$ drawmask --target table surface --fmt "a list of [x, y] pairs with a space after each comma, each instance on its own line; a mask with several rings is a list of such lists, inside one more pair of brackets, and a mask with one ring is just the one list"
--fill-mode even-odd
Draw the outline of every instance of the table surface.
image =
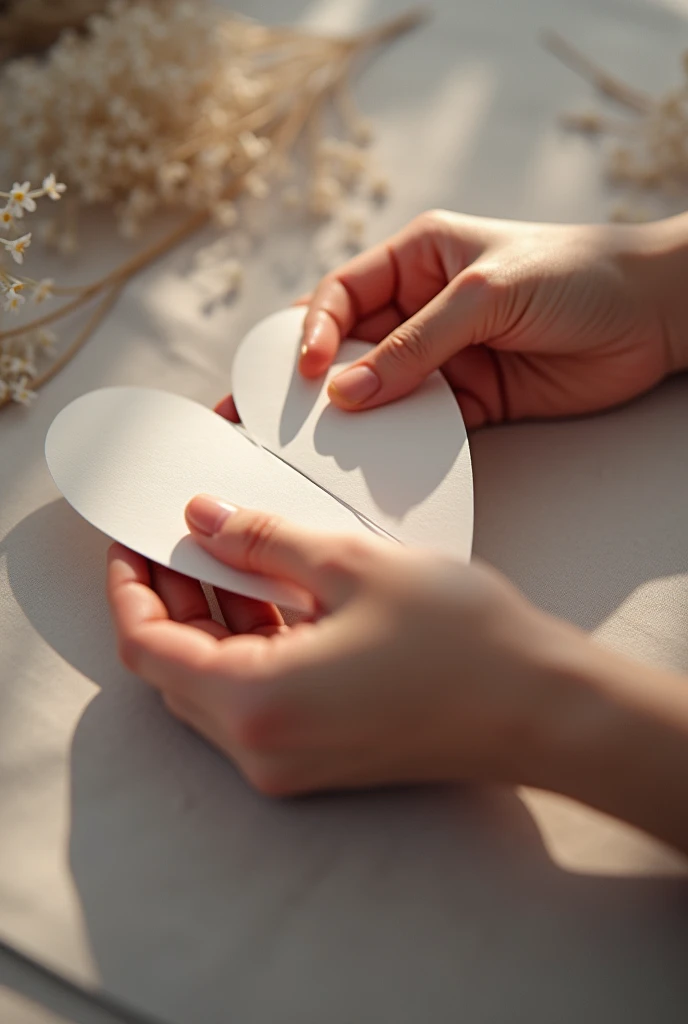
[[[635, 832], [556, 797], [536, 793], [445, 788], [271, 802], [252, 793], [218, 755], [164, 714], [156, 697], [118, 665], [103, 597], [105, 539], [79, 521], [55, 492], [41, 454], [45, 432], [56, 411], [80, 393], [107, 384], [153, 384], [210, 403], [228, 389], [234, 346], [252, 323], [309, 288], [337, 255], [327, 231], [320, 237], [294, 225], [273, 230], [244, 255], [247, 284], [234, 305], [208, 303], [197, 255], [217, 245], [217, 233], [204, 232], [134, 281], [86, 348], [43, 392], [33, 411], [11, 408], [0, 416], [0, 937], [43, 967], [130, 1010], [101, 1007], [27, 961], [0, 949], [0, 1019], [25, 1024], [132, 1020], [131, 1012], [171, 1024], [357, 1022], [477, 1022], [684, 1021], [688, 992], [685, 864], [677, 856]], [[686, 0], [437, 0], [429, 24], [378, 55], [356, 85], [361, 105], [378, 127], [375, 155], [394, 183], [389, 204], [367, 215], [367, 242], [382, 238], [424, 208], [442, 206], [478, 214], [578, 222], [605, 219], [610, 197], [602, 182], [599, 148], [557, 129], [559, 111], [590, 103], [591, 90], [537, 45], [542, 27], [558, 29], [613, 70], [654, 91], [675, 80], [686, 31]], [[587, 420], [483, 430], [472, 438], [476, 502], [476, 553], [499, 567], [538, 604], [581, 625], [605, 643], [639, 658], [688, 670], [688, 379], [676, 379], [629, 407]], [[255, 17], [336, 28], [370, 24], [402, 9], [392, 0], [244, 3]], [[88, 228], [83, 252], [61, 276], [91, 276], [112, 254]]]

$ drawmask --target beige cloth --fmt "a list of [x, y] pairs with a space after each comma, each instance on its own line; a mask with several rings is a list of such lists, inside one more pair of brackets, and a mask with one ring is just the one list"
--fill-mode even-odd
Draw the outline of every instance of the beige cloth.
[[[172, 254], [127, 288], [117, 307], [77, 359], [45, 389], [34, 411], [3, 410], [0, 422], [0, 936], [67, 975], [175, 1024], [362, 1022], [606, 1022], [683, 1021], [688, 998], [686, 888], [682, 859], [631, 831], [552, 796], [443, 788], [274, 803], [252, 794], [226, 762], [164, 713], [157, 698], [117, 663], [103, 593], [104, 540], [58, 499], [44, 463], [41, 444], [52, 417], [72, 397], [104, 384], [153, 384], [211, 403], [228, 388], [233, 347], [251, 323], [315, 283], [330, 243], [293, 228], [270, 236], [246, 258], [246, 294], [232, 306], [207, 304], [191, 256], [211, 233]], [[426, 207], [440, 205], [491, 215], [579, 221], [604, 218], [606, 204], [594, 145], [558, 133], [557, 112], [587, 99], [590, 90], [537, 47], [536, 34], [546, 24], [560, 29], [612, 67], [654, 89], [674, 79], [686, 3], [588, 0], [436, 1], [432, 23], [379, 56], [358, 87], [363, 105], [379, 126], [379, 158], [395, 185], [389, 206], [369, 216], [368, 242], [380, 238]], [[584, 421], [508, 427], [480, 432], [472, 439], [476, 500], [476, 553], [499, 567], [537, 603], [594, 631], [600, 640], [640, 658], [688, 670], [688, 379], [677, 379], [626, 409]], [[394, 2], [246, 3], [252, 14], [285, 22], [305, 18], [344, 27], [379, 19], [401, 8]], [[90, 277], [110, 256], [94, 238], [69, 276]]]

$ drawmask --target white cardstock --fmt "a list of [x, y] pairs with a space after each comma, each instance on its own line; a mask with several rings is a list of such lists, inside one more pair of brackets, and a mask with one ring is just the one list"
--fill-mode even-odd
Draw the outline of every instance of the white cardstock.
[[364, 412], [343, 412], [329, 403], [326, 386], [334, 375], [372, 349], [368, 343], [346, 340], [324, 380], [305, 380], [297, 370], [305, 308], [296, 306], [269, 316], [254, 327], [240, 344], [233, 366], [234, 400], [246, 429], [253, 438], [403, 543], [434, 548], [467, 561], [470, 556], [473, 531], [473, 491], [470, 453], [464, 423], [453, 394], [442, 374], [435, 371], [415, 392], [394, 403]]
[[[234, 570], [212, 558], [189, 535], [184, 518], [185, 505], [196, 493], [211, 493], [243, 506], [274, 512], [312, 530], [370, 534], [371, 524], [404, 543], [423, 544], [467, 560], [471, 552], [473, 514], [470, 458], [464, 425], [452, 394], [441, 375], [435, 373], [416, 393], [401, 401], [371, 412], [346, 414], [332, 408], [326, 398], [326, 379], [315, 382], [303, 381], [295, 370], [304, 313], [292, 308], [269, 317], [252, 330], [241, 345], [235, 362], [234, 397], [250, 438], [209, 409], [189, 399], [158, 390], [133, 387], [105, 388], [79, 397], [58, 414], [46, 437], [46, 459], [55, 483], [76, 511], [105, 534], [159, 564], [219, 587], [302, 611], [306, 606], [301, 591], [288, 583]], [[369, 346], [347, 340], [339, 353], [335, 372], [359, 357]]]

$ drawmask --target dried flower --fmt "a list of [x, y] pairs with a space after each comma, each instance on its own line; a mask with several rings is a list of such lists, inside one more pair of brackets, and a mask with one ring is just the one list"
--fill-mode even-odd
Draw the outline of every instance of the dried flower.
[[625, 187], [631, 194], [627, 201], [616, 204], [611, 211], [612, 219], [622, 221], [646, 220], [652, 215], [633, 200], [632, 192], [656, 190], [662, 194], [675, 196], [688, 194], [688, 50], [681, 56], [684, 84], [656, 99], [615, 78], [594, 64], [567, 42], [555, 34], [549, 34], [545, 41], [549, 48], [564, 61], [595, 84], [601, 92], [626, 107], [633, 116], [628, 118], [606, 118], [595, 112], [564, 115], [562, 120], [566, 127], [589, 133], [603, 134], [616, 141], [607, 154], [605, 171], [611, 182]]
[[5, 292], [3, 298], [3, 306], [4, 310], [9, 312], [18, 313], [21, 307], [25, 303], [25, 299], [21, 292], [10, 287]]
[[24, 209], [28, 212], [34, 212], [36, 209], [36, 205], [33, 195], [30, 190], [30, 182], [26, 181], [22, 184], [15, 182], [9, 193], [8, 201], [7, 205], [14, 217], [19, 218], [23, 217]]
[[62, 194], [66, 191], [66, 185], [63, 183], [57, 182], [55, 174], [51, 173], [43, 180], [42, 187], [45, 194], [54, 201], [60, 199]]
[[238, 212], [234, 203], [228, 200], [217, 203], [213, 209], [213, 215], [218, 224], [225, 228], [231, 228], [237, 223], [238, 217]]
[[54, 287], [54, 280], [50, 278], [46, 278], [37, 282], [34, 287], [32, 297], [35, 303], [40, 304], [53, 295]]
[[26, 249], [31, 243], [31, 234], [27, 233], [15, 239], [10, 239], [4, 238], [0, 239], [7, 252], [9, 252], [16, 263], [23, 264], [24, 254]]
[[40, 328], [35, 333], [36, 343], [45, 353], [50, 353], [54, 350], [57, 339], [56, 333], [46, 328]]
[[[34, 210], [39, 195], [58, 201], [69, 184], [71, 202], [65, 213], [40, 225], [41, 236], [66, 256], [77, 247], [76, 214], [85, 204], [110, 203], [123, 234], [136, 238], [153, 212], [169, 210], [179, 218], [169, 230], [98, 280], [80, 288], [61, 290], [71, 297], [56, 310], [0, 332], [0, 405], [11, 399], [28, 405], [43, 382], [79, 349], [129, 279], [212, 217], [226, 229], [239, 220], [235, 201], [244, 193], [260, 201], [294, 173], [302, 138], [308, 159], [302, 185], [281, 185], [284, 205], [305, 205], [321, 217], [337, 212], [367, 166], [362, 147], [372, 134], [348, 99], [343, 100], [340, 120], [350, 139], [319, 139], [320, 113], [347, 93], [346, 85], [357, 56], [413, 27], [423, 18], [422, 12], [409, 12], [357, 37], [334, 38], [263, 26], [202, 0], [80, 0], [86, 6], [104, 11], [87, 19], [82, 32], [64, 31], [43, 57], [6, 61], [0, 81], [0, 124], [5, 162], [17, 178], [0, 211], [0, 256], [22, 265], [32, 234], [19, 232], [15, 223]], [[43, 326], [97, 299], [95, 313], [55, 364], [37, 375], [35, 366], [54, 345], [54, 335]], [[0, 265], [0, 300], [14, 313], [25, 299], [40, 304], [53, 293], [53, 282], [12, 276]], [[228, 293], [241, 286], [244, 270], [236, 259], [221, 270]], [[55, 5], [49, 0], [24, 0], [37, 29]], [[353, 217], [346, 230], [352, 240], [363, 233]], [[42, 188], [32, 190], [30, 181], [42, 180]], [[21, 0], [10, 0], [12, 17]]]
[[[0, 331], [0, 404], [10, 400], [27, 405], [34, 399], [35, 393], [29, 386], [29, 381], [36, 377], [37, 372], [34, 359], [36, 338], [29, 328], [24, 332], [20, 327], [19, 333], [11, 331], [6, 339]], [[23, 217], [24, 213], [32, 213], [36, 208], [35, 200], [57, 189], [57, 183], [51, 174], [44, 179], [43, 187], [31, 191], [30, 181], [16, 182], [8, 193], [0, 192], [0, 198], [7, 200], [5, 209], [11, 215], [2, 217], [2, 226], [8, 235], [0, 237], [0, 250], [12, 256], [15, 263], [22, 264], [26, 250], [31, 242], [31, 233], [26, 233], [17, 237], [12, 237], [15, 217]], [[50, 279], [44, 279], [38, 282], [11, 273], [0, 263], [0, 297], [4, 312], [18, 314], [26, 301], [27, 285], [34, 301], [41, 302], [52, 293], [54, 282]], [[57, 199], [62, 191], [57, 190]]]
[[237, 259], [229, 260], [224, 269], [224, 276], [226, 288], [226, 293], [230, 295], [235, 293], [242, 286], [244, 272], [241, 264]]
[[10, 385], [11, 394], [13, 401], [26, 406], [30, 405], [34, 401], [37, 396], [36, 392], [31, 390], [29, 386], [30, 382], [28, 376], [24, 376]]

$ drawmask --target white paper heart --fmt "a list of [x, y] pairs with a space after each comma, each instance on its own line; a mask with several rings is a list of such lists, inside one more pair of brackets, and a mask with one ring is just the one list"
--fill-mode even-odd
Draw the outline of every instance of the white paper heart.
[[365, 412], [342, 412], [330, 404], [325, 390], [330, 378], [371, 349], [366, 343], [346, 340], [325, 380], [307, 381], [297, 371], [305, 308], [296, 307], [275, 313], [255, 326], [239, 346], [233, 368], [234, 401], [250, 436], [402, 542], [434, 548], [466, 560], [470, 557], [473, 531], [473, 491], [470, 453], [465, 427], [453, 393], [441, 373], [435, 372], [416, 391], [395, 403]]
[[[46, 459], [57, 486], [73, 507], [98, 529], [155, 562], [213, 585], [299, 610], [307, 608], [302, 592], [289, 584], [234, 570], [213, 559], [190, 538], [183, 511], [191, 497], [204, 491], [245, 506], [277, 513], [311, 530], [370, 534], [371, 524], [403, 542], [426, 545], [465, 559], [470, 555], [473, 515], [470, 458], [463, 422], [450, 389], [440, 374], [434, 374], [413, 396], [370, 413], [344, 414], [328, 405], [325, 381], [305, 382], [295, 370], [304, 311], [292, 308], [268, 318], [251, 331], [240, 347], [235, 366], [235, 400], [248, 432], [258, 445], [212, 411], [187, 398], [152, 389], [119, 387], [101, 389], [76, 399], [56, 416], [46, 438]], [[362, 342], [344, 342], [332, 373], [358, 358], [368, 348]]]

